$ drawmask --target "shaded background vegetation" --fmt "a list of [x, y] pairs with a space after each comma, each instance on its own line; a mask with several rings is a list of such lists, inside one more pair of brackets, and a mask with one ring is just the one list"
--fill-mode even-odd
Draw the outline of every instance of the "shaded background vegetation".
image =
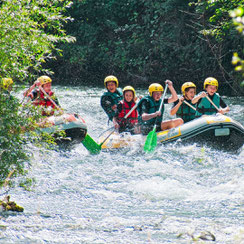
[[[200, 0], [196, 1], [170, 0], [161, 1], [157, 0], [101, 0], [97, 1], [91, 0], [41, 0], [37, 1], [25, 0], [1, 0], [0, 5], [0, 79], [4, 77], [11, 77], [15, 82], [32, 83], [39, 76], [45, 74], [51, 75], [55, 83], [71, 85], [90, 84], [94, 86], [102, 86], [104, 77], [110, 74], [114, 74], [119, 78], [121, 86], [129, 84], [139, 87], [147, 88], [150, 82], [161, 82], [167, 78], [173, 80], [177, 91], [184, 81], [194, 81], [198, 86], [198, 90], [202, 90], [202, 82], [208, 76], [214, 76], [220, 81], [220, 94], [237, 95], [242, 95], [244, 90], [240, 86], [244, 73], [243, 48], [243, 35], [239, 34], [236, 28], [244, 35], [244, 7], [243, 0]], [[34, 140], [35, 136], [27, 136], [23, 134], [22, 128], [30, 128], [35, 125], [36, 118], [26, 116], [22, 111], [24, 102], [12, 97], [2, 89], [0, 90], [0, 189], [8, 178], [26, 174], [29, 151], [26, 142]]]
[[98, 1], [88, 0], [79, 1], [75, 0], [68, 13], [75, 21], [66, 25], [66, 30], [69, 35], [76, 37], [77, 41], [72, 44], [62, 44], [58, 47], [63, 50], [63, 56], [54, 61], [49, 62], [48, 67], [55, 71], [54, 79], [59, 83], [102, 85], [105, 75], [114, 74], [119, 78], [121, 86], [129, 84], [139, 87], [146, 87], [152, 82], [161, 82], [167, 78], [175, 82], [175, 87], [179, 90], [182, 83], [186, 81], [194, 81], [198, 86], [201, 91], [203, 80], [209, 76], [215, 76], [220, 81], [220, 92], [229, 95], [244, 94], [239, 85], [242, 79], [241, 75], [234, 71], [231, 61], [233, 53], [237, 52], [243, 56], [243, 38], [233, 25], [229, 11], [243, 5], [243, 0], [194, 1], [170, 0], [165, 1], [151, 0], [130, 0], [124, 1], [116, 0], [110, 1], [102, 0]]

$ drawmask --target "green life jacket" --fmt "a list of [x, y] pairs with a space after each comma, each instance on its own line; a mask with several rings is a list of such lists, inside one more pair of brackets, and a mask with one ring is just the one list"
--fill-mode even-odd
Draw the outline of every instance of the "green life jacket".
[[[185, 121], [183, 122], [188, 122], [194, 119], [195, 119], [195, 113], [196, 111], [194, 110], [186, 104], [183, 102], [176, 113], [176, 116], [181, 118]], [[194, 107], [196, 107], [196, 104], [192, 104], [190, 100], [185, 100]]]
[[[195, 114], [195, 117], [199, 117], [203, 115], [211, 115], [216, 113], [217, 111], [214, 106], [210, 103], [206, 97], [203, 97], [200, 102], [197, 106], [197, 110]], [[220, 105], [220, 97], [218, 93], [215, 93], [212, 99], [213, 102], [219, 109]]]
[[101, 98], [101, 101], [103, 97], [107, 96], [112, 98], [112, 102], [109, 106], [105, 106], [105, 104], [101, 104], [103, 108], [107, 115], [108, 115], [109, 119], [109, 120], [113, 121], [112, 120], [115, 115], [115, 111], [111, 109], [111, 107], [118, 104], [123, 98], [123, 94], [121, 89], [119, 88], [118, 87], [114, 93], [113, 93], [109, 91], [104, 92], [104, 93]]
[[142, 112], [143, 114], [142, 108], [142, 104], [143, 104], [145, 100], [146, 102], [149, 106], [148, 105], [148, 109], [147, 113], [150, 114], [154, 113], [159, 110], [159, 109], [161, 102], [161, 98], [159, 101], [155, 101], [152, 97], [148, 95], [141, 99], [138, 105], [138, 111], [139, 115], [138, 119], [141, 124], [148, 125], [154, 125], [157, 118], [157, 123], [160, 124], [162, 122], [163, 118], [164, 108], [164, 104], [162, 107], [161, 112], [161, 116], [157, 117], [159, 118], [156, 117], [146, 121], [142, 120]]

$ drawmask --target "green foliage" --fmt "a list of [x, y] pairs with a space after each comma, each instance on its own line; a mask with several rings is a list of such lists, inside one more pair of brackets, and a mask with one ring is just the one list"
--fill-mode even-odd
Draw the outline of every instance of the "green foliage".
[[[230, 16], [232, 17], [234, 25], [236, 25], [236, 29], [243, 35], [244, 35], [244, 7], [239, 7], [234, 10], [230, 12]], [[233, 57], [232, 58], [232, 64], [236, 66], [235, 69], [236, 71], [241, 72], [242, 72], [242, 76], [244, 77], [244, 60], [243, 60], [239, 57], [238, 53], [234, 53]], [[244, 81], [242, 81], [241, 86], [244, 86]]]
[[[223, 84], [228, 84], [228, 92], [232, 86], [232, 82], [236, 80], [231, 63], [232, 51], [239, 51], [241, 46], [241, 40], [233, 26], [229, 12], [241, 4], [242, 0], [229, 1], [225, 0], [208, 1], [202, 0], [190, 1], [170, 0], [164, 1], [154, 0], [104, 1], [94, 1], [90, 0], [82, 1], [75, 0], [68, 13], [74, 18], [73, 22], [66, 26], [67, 32], [77, 38], [77, 42], [70, 45], [64, 45], [59, 46], [64, 50], [63, 55], [56, 61], [48, 63], [55, 70], [57, 78], [62, 82], [67, 81], [78, 84], [101, 84], [105, 76], [109, 74], [117, 75], [122, 86], [129, 84], [146, 87], [151, 82], [162, 82], [167, 78], [172, 79], [178, 90], [184, 81], [195, 81], [201, 90], [203, 80], [209, 76], [214, 76]], [[221, 85], [220, 90], [225, 86]]]
[[[71, 6], [71, 1], [65, 0], [4, 0], [0, 2], [0, 77], [11, 77], [15, 81], [30, 81], [39, 73], [49, 73], [52, 71], [43, 69], [43, 64], [49, 60], [55, 58], [56, 54], [61, 54], [61, 50], [56, 45], [61, 42], [71, 42], [76, 39], [66, 34], [63, 26], [70, 18], [63, 15], [67, 8]], [[6, 91], [0, 89], [0, 187], [4, 185], [13, 185], [12, 178], [26, 174], [29, 166], [29, 158], [31, 154], [27, 144], [31, 142], [38, 143], [42, 137], [42, 134], [37, 133], [37, 122], [40, 118], [40, 113], [34, 108], [28, 105], [23, 106], [17, 99], [13, 97]], [[53, 143], [54, 139], [49, 135], [45, 135], [45, 139], [44, 146], [47, 143]]]
[[64, 22], [67, 22], [68, 18], [62, 15], [62, 13], [66, 7], [70, 5], [70, 1], [44, 0], [39, 1], [21, 0], [6, 0], [1, 1], [0, 12], [0, 77], [11, 77], [19, 80], [30, 79], [33, 74], [43, 71], [50, 73], [50, 71], [42, 69], [42, 65], [48, 60], [54, 58], [53, 50], [61, 54], [61, 50], [56, 47], [56, 44], [61, 41], [66, 42], [74, 41], [74, 38], [66, 35], [63, 26]]
[[0, 146], [1, 144], [0, 151], [0, 186], [3, 184], [10, 172], [14, 170], [13, 176], [26, 174], [24, 165], [27, 161], [28, 157], [27, 151], [22, 147], [25, 143], [25, 138], [22, 134], [23, 127], [28, 127], [29, 125], [24, 116], [24, 114], [19, 114], [19, 105], [18, 101], [7, 93], [0, 91]]
[[238, 34], [233, 25], [233, 21], [229, 14], [232, 11], [238, 7], [243, 5], [243, 0], [236, 0], [232, 1], [226, 0], [218, 0], [212, 1], [210, 0], [206, 1], [200, 0], [189, 3], [193, 6], [197, 14], [196, 23], [196, 27], [201, 34], [201, 38], [205, 40], [211, 52], [215, 64], [214, 66], [219, 68], [219, 74], [211, 76], [219, 77], [227, 91], [228, 90], [232, 90], [232, 94], [242, 94], [242, 90], [239, 87], [241, 81], [240, 77], [233, 72], [233, 68], [231, 65], [230, 66], [233, 52], [242, 52], [242, 44], [243, 40]]

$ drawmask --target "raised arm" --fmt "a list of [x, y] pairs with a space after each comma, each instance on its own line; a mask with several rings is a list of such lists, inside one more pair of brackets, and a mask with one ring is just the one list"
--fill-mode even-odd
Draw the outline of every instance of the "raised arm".
[[178, 98], [177, 94], [173, 86], [173, 82], [169, 80], [166, 80], [165, 83], [168, 84], [168, 87], [171, 93], [171, 95], [168, 99], [168, 103], [170, 103], [175, 102]]
[[196, 104], [200, 99], [207, 96], [207, 93], [206, 92], [202, 92], [200, 93], [195, 97], [193, 98], [191, 102], [192, 104]]

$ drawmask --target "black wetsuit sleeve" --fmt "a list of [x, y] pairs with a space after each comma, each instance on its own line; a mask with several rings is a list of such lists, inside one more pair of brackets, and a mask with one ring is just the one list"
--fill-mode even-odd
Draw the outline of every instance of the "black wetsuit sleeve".
[[228, 106], [226, 104], [221, 97], [220, 98], [220, 107], [225, 108]]
[[114, 110], [112, 109], [113, 103], [113, 101], [111, 97], [109, 96], [102, 96], [101, 101], [101, 105], [104, 110], [108, 116], [111, 121], [114, 115]]
[[33, 96], [33, 99], [31, 100], [35, 100], [36, 99], [38, 94], [36, 90], [34, 90], [31, 92]]
[[149, 111], [149, 104], [145, 99], [143, 102], [142, 100], [141, 107], [141, 114], [146, 113], [150, 112]]
[[176, 106], [179, 102], [179, 99], [178, 99], [173, 103], [172, 108]]
[[122, 110], [122, 105], [120, 102], [117, 106], [117, 108], [115, 112], [114, 117], [116, 117], [117, 118], [119, 114]]
[[164, 100], [164, 104], [168, 104], [169, 102], [168, 103], [168, 98], [165, 98]]

